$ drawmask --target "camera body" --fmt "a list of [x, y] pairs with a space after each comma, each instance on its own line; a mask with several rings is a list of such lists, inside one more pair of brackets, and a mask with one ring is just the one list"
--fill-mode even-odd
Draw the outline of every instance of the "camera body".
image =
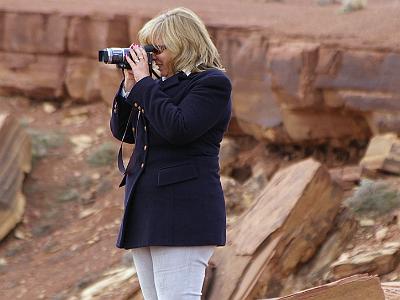
[[[130, 48], [107, 48], [99, 50], [98, 56], [99, 62], [103, 62], [107, 64], [116, 64], [118, 68], [125, 69], [131, 69], [131, 68], [125, 57], [127, 54], [131, 59], [130, 51], [129, 53]], [[152, 53], [155, 49], [154, 46], [150, 45], [146, 45], [142, 48], [144, 48], [148, 56], [148, 62], [150, 66], [152, 62]]]

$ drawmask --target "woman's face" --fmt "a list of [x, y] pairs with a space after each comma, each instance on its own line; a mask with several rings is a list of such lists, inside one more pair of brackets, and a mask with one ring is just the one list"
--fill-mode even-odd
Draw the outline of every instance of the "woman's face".
[[[173, 56], [171, 52], [167, 49], [165, 49], [160, 53], [153, 53], [154, 61], [158, 67], [160, 72], [160, 75], [167, 78], [173, 75], [173, 71], [172, 64]], [[159, 49], [163, 49], [163, 44], [162, 43], [158, 44], [157, 43]]]

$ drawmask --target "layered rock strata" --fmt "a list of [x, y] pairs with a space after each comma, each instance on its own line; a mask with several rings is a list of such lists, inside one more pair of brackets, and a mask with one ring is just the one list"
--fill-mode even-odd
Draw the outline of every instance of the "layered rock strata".
[[284, 287], [288, 275], [296, 271], [298, 266], [310, 260], [324, 241], [334, 222], [333, 221], [339, 210], [342, 196], [342, 189], [331, 178], [327, 170], [319, 163], [310, 159], [296, 164], [278, 172], [261, 192], [253, 204], [228, 230], [228, 245], [216, 251], [210, 262], [215, 268], [214, 277], [207, 295], [208, 299], [253, 299], [265, 296], [279, 296]]
[[25, 173], [29, 172], [31, 168], [31, 145], [29, 137], [19, 124], [15, 118], [8, 114], [0, 113], [0, 138], [1, 142], [0, 149], [0, 163], [1, 167], [0, 172], [0, 240], [4, 238], [17, 223], [21, 221], [25, 206], [25, 198], [22, 192], [22, 185]]
[[[389, 131], [400, 132], [400, 92], [398, 84], [400, 77], [400, 48], [394, 39], [383, 39], [391, 23], [396, 21], [396, 6], [373, 4], [359, 16], [358, 24], [352, 24], [352, 18], [339, 18], [335, 13], [335, 8], [314, 6], [300, 2], [289, 5], [251, 3], [241, 8], [254, 17], [246, 22], [241, 18], [239, 4], [233, 1], [229, 7], [214, 3], [211, 10], [188, 1], [187, 5], [197, 11], [206, 22], [234, 85], [233, 94], [233, 105], [235, 121], [243, 132], [264, 141], [276, 143], [296, 143], [305, 142], [318, 143], [327, 141], [344, 146], [351, 140], [367, 140], [371, 135]], [[98, 50], [107, 47], [124, 47], [137, 40], [136, 33], [146, 20], [163, 8], [172, 7], [174, 3], [159, 3], [151, 9], [114, 0], [108, 9], [101, 9], [91, 2], [85, 1], [77, 5], [82, 9], [78, 10], [68, 1], [59, 1], [55, 7], [50, 1], [40, 0], [33, 7], [28, 1], [18, 0], [14, 6], [6, 1], [0, 5], [0, 55], [4, 58], [0, 62], [0, 94], [21, 94], [40, 99], [71, 99], [82, 102], [99, 101], [111, 101], [122, 75], [112, 67], [97, 62]], [[387, 24], [371, 29], [370, 36], [360, 29], [368, 27], [377, 15], [387, 15]], [[325, 24], [311, 24], [312, 16], [318, 18], [323, 14]], [[289, 28], [292, 22], [299, 22], [302, 26]], [[223, 19], [217, 14], [223, 10], [226, 15]], [[296, 9], [301, 10], [304, 15], [296, 13]], [[340, 29], [346, 25], [347, 30]]]

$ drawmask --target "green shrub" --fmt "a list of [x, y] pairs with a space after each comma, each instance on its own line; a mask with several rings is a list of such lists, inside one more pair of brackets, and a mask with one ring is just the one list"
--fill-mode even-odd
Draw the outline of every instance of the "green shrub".
[[400, 206], [400, 193], [388, 184], [383, 181], [375, 181], [367, 179], [363, 179], [351, 198], [346, 199], [345, 204], [351, 208], [356, 214], [360, 215], [375, 216], [379, 216], [388, 213], [394, 209]]
[[48, 150], [51, 148], [56, 148], [60, 146], [64, 143], [64, 138], [62, 134], [54, 132], [47, 132], [34, 129], [26, 129], [31, 138], [32, 144], [32, 158], [34, 162], [48, 155]]
[[116, 159], [116, 154], [114, 145], [110, 143], [105, 143], [101, 145], [95, 150], [95, 151], [88, 156], [87, 160], [88, 164], [94, 167], [98, 167], [105, 166], [112, 164]]

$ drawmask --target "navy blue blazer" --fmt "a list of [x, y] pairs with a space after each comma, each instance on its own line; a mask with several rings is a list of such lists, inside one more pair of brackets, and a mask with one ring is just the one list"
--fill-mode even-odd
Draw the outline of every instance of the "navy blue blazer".
[[231, 82], [222, 70], [210, 69], [203, 72], [193, 73], [188, 76], [182, 71], [162, 81], [153, 79], [149, 76], [137, 82], [126, 99], [121, 96], [122, 82], [114, 100], [110, 125], [113, 137], [122, 140], [132, 106], [134, 115], [126, 133], [124, 141], [135, 144], [135, 148], [128, 164], [127, 169], [120, 186], [125, 185], [124, 211], [116, 247], [127, 249], [148, 246], [171, 246], [226, 245], [226, 220], [225, 203], [219, 175], [219, 157], [220, 143], [227, 128], [231, 114]]

